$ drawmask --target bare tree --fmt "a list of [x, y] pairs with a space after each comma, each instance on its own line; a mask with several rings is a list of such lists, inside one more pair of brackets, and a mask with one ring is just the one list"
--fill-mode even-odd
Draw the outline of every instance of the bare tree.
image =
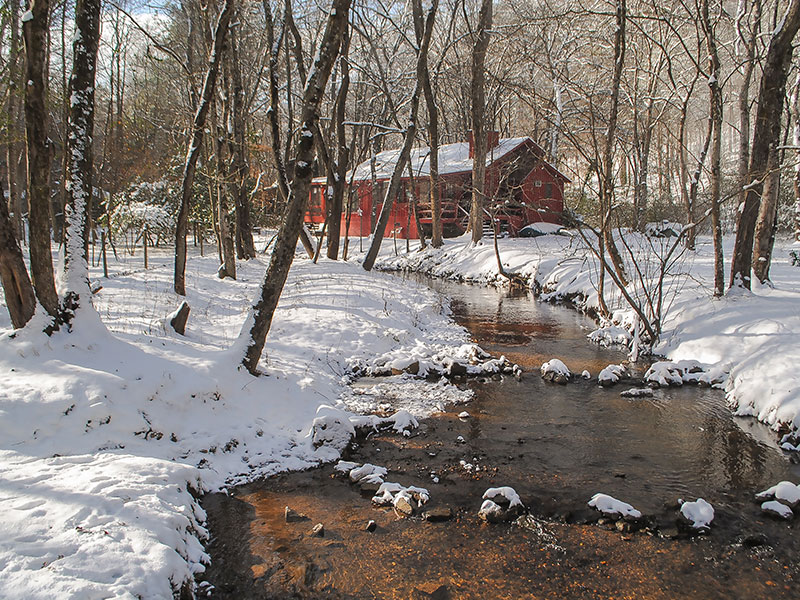
[[231, 26], [229, 33], [229, 47], [227, 67], [231, 89], [228, 93], [231, 104], [228, 116], [229, 143], [231, 159], [230, 188], [236, 215], [236, 245], [237, 255], [240, 259], [247, 260], [254, 258], [256, 254], [252, 233], [252, 227], [250, 215], [250, 202], [247, 190], [248, 164], [246, 139], [246, 117], [244, 91], [242, 79], [238, 30], [243, 26], [239, 23]]
[[341, 222], [346, 185], [346, 173], [348, 164], [350, 160], [350, 150], [347, 145], [345, 126], [345, 112], [348, 93], [350, 85], [350, 69], [348, 56], [350, 44], [350, 37], [349, 32], [346, 28], [343, 37], [339, 60], [340, 80], [334, 106], [333, 126], [335, 130], [336, 148], [336, 160], [328, 159], [328, 188], [331, 192], [329, 196], [329, 221], [327, 253], [328, 258], [334, 260], [338, 258], [341, 229]]
[[20, 157], [20, 145], [19, 140], [21, 136], [19, 125], [20, 111], [20, 91], [19, 86], [21, 75], [19, 65], [20, 59], [19, 14], [20, 5], [18, 0], [10, 0], [8, 16], [10, 28], [7, 70], [7, 78], [8, 84], [6, 106], [6, 116], [7, 120], [6, 129], [7, 136], [6, 143], [6, 163], [8, 187], [8, 203], [10, 208], [14, 213], [13, 227], [18, 240], [24, 240], [23, 201], [18, 180], [18, 165]]
[[64, 282], [65, 286], [59, 321], [69, 327], [77, 311], [85, 304], [91, 305], [87, 256], [88, 214], [92, 196], [93, 144], [96, 62], [100, 32], [100, 16], [101, 0], [77, 0], [75, 10], [76, 33], [73, 43], [73, 65], [69, 88], [70, 92], [70, 117], [68, 127], [69, 178], [67, 183], [68, 195], [65, 218]]
[[8, 206], [3, 196], [2, 184], [0, 186], [0, 283], [3, 287], [7, 306], [11, 319], [13, 327], [18, 328], [24, 327], [33, 315], [36, 305], [33, 289], [18, 242], [14, 234], [14, 227], [9, 215]]
[[186, 235], [187, 235], [189, 214], [195, 171], [203, 140], [206, 120], [213, 96], [222, 55], [222, 48], [230, 20], [233, 7], [233, 0], [226, 0], [223, 8], [219, 15], [215, 29], [213, 45], [208, 61], [208, 65], [200, 98], [193, 121], [192, 131], [184, 165], [181, 190], [181, 202], [176, 225], [174, 283], [174, 291], [180, 295], [185, 295]]
[[385, 193], [381, 212], [374, 230], [371, 244], [363, 263], [363, 268], [368, 271], [372, 269], [376, 260], [391, 213], [394, 201], [400, 190], [401, 181], [409, 159], [412, 146], [415, 139], [420, 96], [422, 85], [420, 74], [422, 64], [426, 62], [436, 13], [437, 3], [433, 3], [426, 16], [424, 33], [417, 53], [416, 70], [417, 78], [410, 102], [410, 113], [405, 131], [403, 144], [393, 168], [393, 172]]
[[308, 197], [315, 151], [315, 138], [320, 104], [347, 25], [350, 5], [350, 0], [333, 0], [322, 39], [311, 70], [305, 80], [301, 115], [302, 129], [295, 146], [296, 168], [289, 192], [285, 217], [276, 239], [269, 265], [263, 280], [259, 297], [243, 327], [240, 338], [244, 343], [242, 364], [251, 374], [258, 375], [258, 365], [278, 302], [292, 263], [299, 235], [303, 225], [303, 217]]
[[[427, 59], [420, 67], [419, 73], [425, 99], [428, 118], [428, 139], [430, 151], [429, 160], [429, 190], [432, 222], [431, 245], [435, 248], [442, 247], [441, 196], [439, 186], [439, 127], [438, 110], [432, 86]], [[412, 0], [412, 6], [415, 35], [418, 46], [422, 43], [424, 32], [424, 21], [422, 4], [421, 0]], [[438, 5], [438, 0], [433, 0], [433, 5]]]
[[49, 189], [49, 179], [52, 145], [47, 132], [48, 115], [45, 101], [47, 81], [46, 77], [47, 43], [49, 16], [49, 0], [30, 0], [28, 10], [22, 20], [26, 59], [25, 68], [25, 112], [28, 172], [27, 193], [29, 208], [29, 247], [31, 266], [31, 278], [37, 299], [48, 313], [55, 317], [58, 313], [58, 298], [55, 288], [52, 260], [49, 209], [50, 196]]
[[800, 26], [800, 0], [792, 0], [770, 39], [761, 78], [749, 169], [747, 179], [749, 183], [746, 198], [738, 217], [730, 285], [750, 289], [751, 268], [762, 283], [768, 279], [772, 247], [774, 218], [776, 202], [772, 187], [778, 182], [770, 180], [777, 175], [778, 156], [777, 149], [780, 142], [781, 122], [786, 85], [793, 49], [793, 40]]
[[720, 297], [724, 291], [724, 280], [721, 225], [720, 220], [721, 176], [721, 148], [723, 117], [723, 103], [721, 83], [721, 69], [716, 40], [716, 30], [709, 13], [709, 0], [702, 0], [701, 7], [701, 23], [706, 37], [709, 65], [709, 75], [708, 80], [710, 108], [711, 154], [711, 208], [712, 234], [714, 238], [715, 259], [714, 272], [714, 297]]
[[475, 42], [473, 47], [470, 92], [473, 142], [474, 150], [472, 172], [472, 196], [469, 223], [472, 242], [476, 243], [481, 240], [483, 231], [487, 147], [485, 75], [485, 65], [493, 14], [493, 0], [482, 0], [477, 27], [474, 33]]

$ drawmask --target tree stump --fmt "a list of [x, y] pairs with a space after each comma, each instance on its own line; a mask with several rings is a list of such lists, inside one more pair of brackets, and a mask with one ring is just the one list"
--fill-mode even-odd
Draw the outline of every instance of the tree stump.
[[185, 329], [188, 318], [190, 312], [190, 308], [187, 302], [183, 301], [176, 310], [168, 317], [170, 326], [180, 335], [185, 335]]

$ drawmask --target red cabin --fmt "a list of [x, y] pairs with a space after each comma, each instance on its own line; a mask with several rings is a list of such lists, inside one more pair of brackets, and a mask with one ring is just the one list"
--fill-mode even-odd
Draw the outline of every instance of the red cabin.
[[[544, 150], [529, 137], [499, 139], [497, 132], [490, 132], [486, 174], [485, 226], [490, 226], [492, 215], [503, 233], [513, 236], [525, 225], [536, 222], [560, 223], [563, 207], [563, 188], [571, 180], [546, 161]], [[468, 141], [439, 146], [439, 181], [442, 211], [442, 228], [445, 237], [459, 236], [466, 231], [470, 208], [473, 153], [472, 134]], [[349, 236], [370, 236], [373, 225], [373, 198], [375, 198], [375, 221], [380, 213], [381, 205], [400, 150], [389, 150], [376, 155], [375, 173], [376, 189], [372, 185], [372, 170], [370, 161], [363, 162], [347, 175], [347, 181], [352, 182], [342, 218], [341, 230], [344, 235], [349, 217]], [[419, 235], [413, 210], [415, 205], [423, 231], [429, 238], [432, 230], [432, 218], [429, 197], [429, 147], [412, 149], [410, 160], [413, 177], [404, 176], [384, 236], [417, 239]], [[322, 228], [326, 213], [326, 177], [313, 179], [305, 222], [312, 228]]]

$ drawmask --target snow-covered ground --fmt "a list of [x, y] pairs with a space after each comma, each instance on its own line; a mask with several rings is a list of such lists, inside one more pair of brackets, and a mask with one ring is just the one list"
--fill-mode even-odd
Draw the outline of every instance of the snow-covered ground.
[[[727, 396], [736, 414], [753, 416], [777, 428], [782, 424], [800, 428], [800, 268], [791, 265], [788, 254], [794, 243], [786, 239], [776, 242], [771, 274], [774, 287], [755, 287], [752, 293], [736, 290], [719, 299], [713, 299], [713, 256], [710, 238], [699, 238], [696, 252], [681, 253], [671, 267], [664, 288], [665, 307], [662, 334], [653, 351], [672, 360], [693, 360], [705, 364], [714, 372], [724, 369], [730, 373], [726, 383]], [[507, 270], [518, 275], [530, 286], [542, 290], [542, 299], [567, 300], [588, 311], [598, 306], [597, 265], [580, 237], [549, 235], [530, 239], [499, 239], [500, 255]], [[492, 240], [473, 248], [467, 237], [446, 241], [444, 248], [395, 255], [385, 251], [378, 265], [381, 269], [411, 269], [436, 276], [487, 284], [505, 284], [505, 278], [499, 275]], [[601, 341], [630, 341], [634, 321], [632, 312], [608, 278], [606, 300], [614, 314], [614, 322], [593, 338]], [[639, 266], [645, 274], [655, 274], [656, 261], [641, 258]], [[726, 277], [734, 239], [725, 238]], [[652, 241], [657, 249], [675, 238]], [[632, 294], [641, 298], [641, 290], [631, 286]], [[644, 246], [633, 247], [634, 254]]]
[[[82, 315], [73, 332], [45, 336], [36, 324], [12, 336], [5, 306], [0, 311], [0, 373], [0, 508], [0, 598], [168, 598], [203, 567], [204, 514], [196, 499], [202, 492], [288, 469], [301, 469], [336, 459], [344, 437], [321, 427], [340, 423], [345, 430], [371, 421], [352, 417], [341, 409], [387, 411], [377, 395], [393, 395], [382, 382], [351, 390], [348, 375], [350, 368], [426, 366], [448, 356], [464, 359], [476, 354], [465, 331], [449, 321], [446, 303], [428, 289], [379, 272], [365, 273], [359, 265], [301, 259], [294, 264], [268, 339], [263, 367], [269, 375], [255, 378], [237, 369], [239, 355], [232, 349], [266, 266], [266, 258], [239, 264], [237, 281], [216, 279], [217, 257], [192, 255], [187, 267], [187, 299], [192, 309], [185, 338], [172, 332], [164, 322], [180, 300], [172, 291], [172, 258], [154, 251], [149, 270], [142, 269], [141, 254], [112, 263], [112, 278], [103, 279], [99, 268], [92, 269], [93, 281], [104, 287], [93, 298], [100, 319]], [[697, 252], [682, 256], [669, 279], [663, 335], [655, 350], [675, 360], [694, 360], [728, 369], [727, 394], [738, 413], [752, 414], [769, 423], [800, 425], [800, 375], [800, 268], [788, 265], [788, 243], [778, 244], [772, 274], [776, 286], [711, 300], [711, 246], [703, 239]], [[500, 240], [502, 261], [548, 298], [568, 299], [587, 309], [597, 305], [595, 263], [574, 237]], [[464, 238], [448, 240], [443, 250], [414, 251], [396, 256], [389, 240], [378, 263], [384, 269], [409, 268], [440, 276], [490, 283], [500, 282], [491, 241], [477, 247]], [[464, 393], [445, 383], [422, 385], [401, 374], [403, 408], [417, 415], [466, 399]], [[619, 321], [606, 337], [627, 339], [632, 321], [619, 296], [608, 296]], [[394, 425], [401, 429], [415, 420], [404, 412]], [[315, 447], [314, 436], [334, 444]]]
[[[284, 470], [307, 468], [337, 458], [343, 438], [329, 435], [330, 443], [317, 448], [310, 433], [316, 416], [316, 432], [342, 418], [350, 366], [405, 357], [457, 354], [469, 346], [466, 331], [449, 321], [447, 307], [432, 291], [383, 273], [366, 273], [357, 265], [300, 259], [293, 267], [267, 342], [263, 367], [268, 375], [256, 378], [237, 368], [239, 356], [232, 348], [266, 267], [266, 258], [238, 264], [238, 281], [216, 279], [217, 258], [193, 256], [187, 266], [187, 299], [192, 309], [185, 338], [167, 328], [165, 318], [179, 303], [172, 289], [172, 258], [155, 251], [145, 272], [140, 255], [112, 265], [112, 278], [106, 279], [94, 268], [94, 283], [104, 286], [93, 298], [102, 322], [90, 314], [79, 317], [73, 332], [45, 336], [35, 324], [12, 336], [5, 306], [0, 307], [0, 373], [0, 509], [0, 598], [168, 598], [203, 567], [204, 514], [196, 499], [202, 492]], [[424, 397], [424, 386], [408, 386], [405, 391], [418, 394], [418, 414], [465, 396], [453, 386], [441, 382], [433, 390], [435, 401]], [[399, 427], [415, 422], [405, 412]]]

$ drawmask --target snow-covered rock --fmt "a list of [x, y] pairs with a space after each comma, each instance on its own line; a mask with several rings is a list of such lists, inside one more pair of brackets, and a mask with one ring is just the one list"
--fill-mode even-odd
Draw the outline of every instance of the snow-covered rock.
[[470, 413], [466, 411], [462, 411], [462, 412], [458, 414], [458, 418], [461, 419], [467, 419], [471, 417]]
[[794, 516], [792, 509], [782, 503], [775, 500], [772, 500], [761, 503], [761, 510], [765, 513], [772, 516], [778, 517], [785, 520], [791, 520]]
[[792, 508], [796, 507], [800, 502], [800, 486], [788, 481], [782, 481], [777, 484], [755, 495], [757, 500], [776, 500], [781, 502]]
[[365, 463], [350, 470], [348, 476], [351, 482], [358, 483], [382, 484], [387, 473], [387, 469], [384, 467], [374, 465], [369, 463]]
[[315, 447], [328, 446], [335, 450], [340, 450], [347, 446], [355, 435], [355, 430], [350, 421], [350, 414], [343, 411], [327, 405], [320, 405], [311, 426], [310, 435]]
[[621, 345], [626, 346], [632, 341], [632, 333], [627, 329], [617, 325], [608, 325], [597, 329], [588, 335], [590, 341], [599, 345], [604, 346]]
[[632, 389], [625, 390], [620, 393], [620, 396], [630, 398], [636, 398], [651, 397], [655, 394], [651, 388], [630, 388]]
[[482, 497], [483, 501], [478, 513], [478, 516], [485, 521], [493, 523], [512, 520], [516, 518], [524, 512], [525, 508], [519, 496], [515, 490], [507, 485], [502, 487], [490, 488], [485, 491]]
[[560, 359], [554, 358], [542, 364], [540, 371], [542, 378], [553, 383], [566, 384], [572, 378], [572, 374], [567, 366]]
[[478, 516], [483, 520], [492, 523], [497, 523], [505, 520], [505, 510], [498, 504], [491, 500], [484, 500], [478, 512]]
[[588, 503], [590, 507], [594, 508], [605, 515], [617, 518], [621, 517], [628, 519], [638, 519], [642, 516], [641, 512], [636, 509], [631, 505], [622, 501], [618, 500], [612, 496], [601, 493], [597, 493], [592, 497]]
[[711, 504], [699, 497], [695, 502], [682, 502], [680, 510], [681, 522], [690, 528], [697, 531], [708, 531], [714, 518], [714, 510]]
[[379, 506], [392, 506], [400, 512], [408, 516], [414, 513], [422, 506], [430, 500], [430, 494], [427, 489], [414, 486], [407, 487], [395, 482], [384, 482], [378, 489], [371, 502]]
[[506, 504], [510, 507], [523, 506], [520, 497], [513, 487], [505, 486], [487, 489], [481, 499], [487, 499]]
[[654, 363], [646, 372], [644, 378], [651, 386], [658, 387], [680, 386], [685, 383], [719, 387], [727, 380], [727, 371], [722, 365], [709, 366], [694, 360], [682, 360], [680, 361], [661, 361]]
[[601, 371], [598, 376], [598, 383], [604, 387], [609, 387], [619, 382], [621, 378], [625, 377], [627, 374], [626, 368], [620, 364], [610, 364]]

